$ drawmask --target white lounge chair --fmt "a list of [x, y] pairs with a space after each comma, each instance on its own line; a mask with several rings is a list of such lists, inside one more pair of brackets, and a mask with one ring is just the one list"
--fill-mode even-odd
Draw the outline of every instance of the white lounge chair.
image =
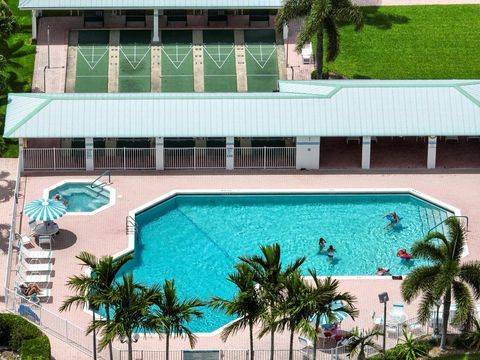
[[47, 259], [49, 260], [54, 259], [53, 251], [43, 251], [29, 250], [24, 247], [20, 247], [20, 254], [23, 258], [32, 260], [28, 262], [37, 261], [41, 259]]
[[52, 265], [50, 262], [46, 263], [28, 263], [25, 258], [24, 258], [20, 256], [20, 259], [19, 266], [22, 266], [25, 271], [28, 272], [50, 272], [53, 270]]
[[20, 267], [17, 271], [18, 278], [23, 282], [26, 283], [35, 283], [40, 284], [38, 283], [46, 284], [50, 283], [50, 275], [48, 274], [43, 275], [37, 274], [27, 274], [27, 272]]
[[302, 53], [303, 64], [310, 64], [312, 63], [313, 55], [312, 45], [311, 43], [307, 43], [302, 50], [301, 55]]
[[[43, 299], [44, 299], [48, 300], [51, 296], [51, 289], [49, 288], [45, 288], [40, 285], [36, 284], [40, 289], [40, 293], [38, 294], [33, 295], [29, 296], [26, 296], [21, 292], [19, 283], [15, 283], [15, 287], [17, 294], [35, 303], [39, 302]], [[37, 300], [39, 301], [34, 301]]]

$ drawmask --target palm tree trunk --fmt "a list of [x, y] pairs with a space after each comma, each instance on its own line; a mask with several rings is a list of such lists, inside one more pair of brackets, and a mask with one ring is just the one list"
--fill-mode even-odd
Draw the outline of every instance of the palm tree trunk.
[[[270, 338], [271, 344], [270, 348], [271, 346], [270, 352], [271, 350], [270, 356], [270, 360], [275, 360], [274, 351], [274, 343], [275, 331], [272, 327]], [[272, 312], [275, 304], [274, 305], [274, 301], [270, 301], [270, 317], [269, 322], [270, 320], [273, 324], [273, 316]]]
[[317, 33], [317, 42], [315, 59], [316, 63], [317, 79], [322, 79], [323, 63], [323, 54], [324, 50], [323, 39], [323, 26], [319, 26], [321, 30]]
[[254, 345], [253, 340], [254, 342], [253, 333], [253, 324], [251, 320], [249, 322], [249, 328], [250, 346], [250, 360], [254, 360]]
[[96, 330], [95, 325], [96, 321], [95, 314], [95, 309], [93, 306], [92, 310], [93, 318], [92, 322], [93, 328], [93, 359], [96, 360], [97, 358], [96, 341]]
[[316, 360], [317, 355], [317, 351], [316, 350], [317, 346], [318, 334], [317, 329], [319, 329], [320, 323], [320, 314], [317, 314], [315, 324], [315, 330], [316, 334], [313, 339], [313, 360]]
[[442, 334], [441, 339], [440, 348], [442, 351], [446, 350], [446, 340], [448, 329], [449, 315], [450, 311], [451, 299], [451, 291], [450, 289], [445, 293], [444, 298], [442, 322]]
[[170, 335], [168, 331], [166, 334], [166, 358], [164, 359], [169, 360], [169, 341]]
[[293, 360], [293, 347], [294, 333], [293, 326], [290, 333], [290, 337], [289, 352], [289, 360]]
[[[111, 323], [110, 322], [109, 306], [107, 303], [105, 306], [106, 316], [107, 324]], [[110, 360], [113, 360], [113, 353], [112, 342], [110, 341], [108, 345], [109, 349], [109, 356]]]
[[129, 334], [128, 337], [128, 360], [133, 360], [133, 352], [132, 343], [131, 334]]

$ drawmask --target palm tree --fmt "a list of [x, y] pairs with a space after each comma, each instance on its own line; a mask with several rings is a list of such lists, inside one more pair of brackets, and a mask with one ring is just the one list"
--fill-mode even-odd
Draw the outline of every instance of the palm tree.
[[303, 26], [297, 38], [296, 51], [300, 52], [306, 43], [310, 42], [312, 38], [316, 37], [316, 62], [317, 80], [322, 78], [324, 51], [324, 35], [326, 35], [327, 41], [327, 53], [326, 57], [327, 61], [333, 61], [338, 55], [340, 51], [340, 37], [338, 28], [338, 24], [348, 22], [354, 24], [356, 32], [363, 27], [363, 17], [362, 13], [358, 7], [352, 4], [351, 0], [286, 0], [279, 12], [276, 19], [276, 23], [277, 31], [281, 32], [284, 25], [294, 18], [305, 18]]
[[[330, 304], [336, 302], [345, 304], [341, 307], [334, 310], [337, 311], [342, 311], [354, 318], [359, 314], [354, 305], [356, 298], [347, 292], [338, 292], [339, 281], [328, 277], [322, 281], [318, 276], [314, 269], [308, 269], [309, 273], [314, 283], [310, 285], [309, 293], [310, 292], [309, 298], [310, 316], [315, 317], [315, 330], [319, 329], [320, 325], [320, 319], [322, 314], [326, 314], [331, 318], [333, 318], [333, 313]], [[318, 339], [318, 334], [316, 330], [313, 339], [313, 347], [315, 350]], [[313, 360], [316, 360], [316, 351], [314, 351]]]
[[133, 353], [132, 344], [134, 340], [133, 334], [140, 331], [146, 333], [154, 330], [151, 325], [152, 310], [152, 306], [157, 302], [160, 291], [160, 287], [156, 285], [148, 287], [134, 282], [133, 274], [129, 273], [122, 276], [123, 283], [115, 282], [113, 288], [108, 295], [113, 310], [113, 316], [109, 321], [102, 319], [93, 324], [88, 327], [87, 333], [93, 332], [99, 329], [102, 337], [98, 347], [102, 350], [117, 337], [127, 342], [128, 350], [128, 360], [133, 360]]
[[[272, 324], [275, 331], [277, 328], [283, 331], [286, 327], [290, 330], [289, 349], [289, 360], [293, 360], [293, 344], [295, 331], [310, 337], [315, 337], [315, 331], [309, 324], [310, 315], [309, 306], [309, 289], [298, 270], [288, 276], [284, 283], [285, 287], [284, 294], [274, 310], [274, 316], [278, 319]], [[267, 332], [270, 327], [265, 327], [262, 332]]]
[[[76, 258], [81, 261], [80, 265], [91, 269], [91, 275], [84, 274], [70, 277], [67, 283], [68, 287], [75, 291], [75, 295], [70, 297], [65, 300], [60, 308], [60, 311], [65, 311], [70, 309], [74, 303], [77, 307], [80, 305], [84, 306], [88, 304], [93, 305], [93, 326], [95, 322], [95, 312], [100, 305], [105, 307], [107, 323], [110, 321], [110, 307], [108, 299], [108, 294], [111, 289], [116, 276], [123, 265], [134, 258], [131, 254], [115, 260], [110, 256], [107, 256], [97, 259], [94, 255], [87, 252], [81, 252]], [[110, 359], [113, 360], [112, 345], [113, 344], [109, 343], [109, 349]], [[96, 335], [94, 331], [94, 348], [96, 348], [95, 341]]]
[[250, 349], [250, 359], [254, 360], [254, 346], [253, 327], [259, 320], [265, 309], [264, 305], [260, 298], [259, 290], [254, 281], [254, 275], [249, 267], [245, 263], [240, 263], [235, 266], [237, 272], [228, 275], [228, 280], [237, 287], [237, 292], [234, 297], [230, 300], [223, 299], [219, 297], [213, 297], [208, 304], [215, 309], [220, 309], [230, 316], [236, 316], [238, 319], [224, 328], [222, 332], [222, 338], [224, 342], [230, 336], [248, 327], [249, 331]]
[[17, 26], [14, 16], [6, 1], [0, 0], [0, 36], [3, 38], [8, 38], [15, 30]]
[[358, 360], [365, 360], [366, 356], [365, 351], [368, 346], [380, 352], [383, 348], [373, 340], [374, 336], [376, 338], [384, 334], [380, 329], [375, 329], [364, 332], [359, 330], [357, 326], [352, 332], [347, 349], [349, 358], [354, 358], [356, 355]]
[[306, 258], [304, 257], [299, 258], [289, 265], [283, 271], [281, 260], [281, 252], [279, 243], [260, 247], [263, 256], [257, 255], [246, 257], [240, 257], [240, 260], [248, 266], [254, 275], [254, 281], [261, 286], [261, 299], [266, 302], [268, 306], [268, 311], [264, 320], [267, 327], [271, 327], [270, 335], [271, 347], [270, 359], [274, 360], [274, 342], [275, 330], [271, 325], [275, 321], [273, 311], [281, 296], [284, 286], [284, 279], [297, 270], [302, 265]]
[[466, 331], [471, 328], [474, 318], [474, 300], [480, 299], [480, 262], [474, 261], [461, 263], [462, 254], [466, 245], [466, 234], [465, 230], [456, 217], [450, 217], [444, 223], [447, 229], [447, 234], [436, 232], [428, 234], [424, 239], [413, 244], [412, 249], [412, 254], [414, 258], [426, 260], [431, 264], [415, 268], [402, 283], [402, 297], [409, 303], [418, 296], [422, 297], [418, 312], [419, 320], [424, 323], [429, 320], [431, 309], [439, 299], [443, 298], [443, 307], [441, 349], [445, 349], [445, 342], [447, 333], [452, 295], [458, 307], [452, 322], [463, 326]]
[[194, 318], [200, 318], [204, 315], [198, 308], [205, 305], [203, 302], [196, 298], [181, 301], [177, 295], [174, 280], [166, 280], [160, 292], [161, 296], [157, 296], [155, 302], [155, 308], [152, 314], [153, 326], [159, 335], [165, 334], [166, 338], [166, 360], [169, 360], [169, 343], [171, 335], [180, 336], [184, 335], [188, 338], [191, 348], [195, 347], [196, 337], [188, 327], [188, 323]]

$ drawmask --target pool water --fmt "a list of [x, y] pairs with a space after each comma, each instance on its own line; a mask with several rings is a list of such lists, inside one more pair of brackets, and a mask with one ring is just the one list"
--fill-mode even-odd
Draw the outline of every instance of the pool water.
[[96, 210], [110, 202], [110, 192], [106, 189], [102, 187], [91, 188], [89, 183], [78, 183], [73, 182], [69, 183], [66, 183], [49, 191], [49, 198], [53, 198], [59, 193], [62, 199], [67, 201], [67, 212], [71, 213], [80, 212], [91, 212]]
[[[136, 220], [139, 225], [139, 233], [136, 240], [134, 259], [122, 269], [122, 273], [133, 271], [135, 280], [149, 285], [174, 277], [181, 297], [197, 297], [206, 300], [214, 295], [229, 298], [234, 294], [234, 287], [226, 280], [239, 256], [261, 253], [258, 246], [277, 242], [281, 245], [283, 265], [301, 256], [308, 256], [301, 270], [304, 274], [308, 268], [315, 268], [319, 275], [374, 275], [377, 267], [389, 267], [392, 274], [407, 274], [413, 267], [422, 264], [416, 259], [408, 264], [395, 255], [400, 248], [409, 249], [414, 241], [420, 239], [435, 225], [451, 214], [445, 210], [408, 194], [339, 194], [331, 195], [178, 195], [137, 215]], [[197, 332], [210, 332], [233, 320], [220, 312], [205, 308], [205, 318], [191, 322], [191, 328]], [[322, 237], [336, 249], [333, 263], [329, 262], [326, 252], [319, 252], [318, 240]], [[395, 210], [402, 220], [393, 228], [384, 228], [388, 223], [384, 215]]]

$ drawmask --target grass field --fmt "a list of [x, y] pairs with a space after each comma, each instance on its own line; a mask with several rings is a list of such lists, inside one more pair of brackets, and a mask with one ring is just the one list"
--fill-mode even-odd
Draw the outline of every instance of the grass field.
[[151, 38], [151, 31], [127, 30], [120, 32], [119, 78], [118, 80], [119, 92], [150, 92], [151, 62], [150, 46]]
[[234, 41], [234, 35], [233, 31], [228, 31], [208, 30], [203, 32], [204, 54], [204, 78], [205, 92], [237, 92], [237, 84], [235, 58]]
[[245, 30], [245, 52], [247, 75], [247, 86], [249, 92], [270, 92], [277, 89], [278, 73], [278, 64], [274, 30]]
[[454, 5], [440, 6], [427, 6], [369, 7], [363, 9], [366, 19], [365, 28], [356, 34], [352, 26], [346, 26], [341, 29], [341, 53], [335, 62], [325, 65], [329, 70], [351, 78], [402, 79], [473, 79], [480, 78], [480, 5]]
[[[0, 95], [0, 143], [3, 140], [2, 135], [3, 134], [6, 108], [7, 93], [12, 92], [27, 92], [31, 90], [31, 85], [35, 55], [35, 47], [31, 42], [31, 13], [27, 11], [18, 11], [18, 0], [6, 0], [7, 3], [13, 12], [19, 26], [17, 31], [7, 39], [0, 39], [0, 54], [6, 57], [8, 62], [7, 67], [1, 76], [7, 76], [7, 87]], [[3, 151], [0, 150], [0, 156], [7, 157], [18, 157], [18, 149], [16, 140], [10, 140], [6, 139]]]
[[161, 60], [162, 66], [162, 71], [161, 92], [193, 92], [194, 88], [193, 65], [192, 31], [188, 30], [173, 30], [171, 31], [162, 31], [162, 56]]
[[108, 68], [109, 52], [108, 48], [109, 40], [109, 31], [105, 30], [89, 30], [87, 31], [79, 31], [79, 35], [77, 51], [77, 64], [76, 73], [75, 92], [79, 93], [100, 92], [108, 92]]
[[434, 358], [434, 359], [439, 360], [480, 360], [480, 354], [462, 354], [460, 355], [451, 355]]

